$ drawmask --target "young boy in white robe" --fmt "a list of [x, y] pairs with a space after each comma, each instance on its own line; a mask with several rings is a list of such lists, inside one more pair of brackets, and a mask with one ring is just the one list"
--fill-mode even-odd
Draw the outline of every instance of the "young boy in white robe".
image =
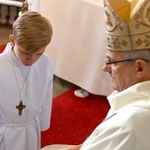
[[52, 35], [52, 27], [49, 21], [38, 13], [33, 11], [28, 11], [20, 15], [16, 20], [13, 25], [13, 32], [9, 37], [10, 43], [7, 44], [5, 50], [0, 56], [0, 117], [0, 150], [40, 150], [40, 131], [47, 130], [50, 126], [50, 122], [52, 102], [53, 71], [52, 63], [49, 57], [45, 54], [45, 50], [48, 44], [50, 43]]
[[106, 28], [107, 50], [105, 60], [104, 58], [105, 64], [103, 70], [109, 74], [112, 80], [112, 84], [114, 91], [108, 98], [111, 108], [103, 122], [99, 124], [89, 137], [80, 145], [76, 146], [64, 145], [57, 145], [47, 146], [41, 150], [150, 150], [150, 82], [150, 0], [104, 0], [104, 7], [106, 24]]

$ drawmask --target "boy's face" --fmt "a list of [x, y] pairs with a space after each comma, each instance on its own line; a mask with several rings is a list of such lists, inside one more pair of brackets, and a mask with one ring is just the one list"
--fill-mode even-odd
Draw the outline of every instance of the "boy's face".
[[33, 53], [31, 53], [27, 52], [20, 47], [15, 41], [16, 40], [10, 39], [10, 42], [13, 42], [13, 51], [18, 60], [24, 65], [26, 66], [30, 66], [34, 64], [40, 57], [45, 51], [46, 46], [42, 48], [41, 48], [35, 52]]
[[26, 66], [30, 66], [36, 62], [45, 51], [45, 49], [46, 47], [40, 49], [36, 52], [34, 53], [30, 53], [26, 52], [22, 49], [16, 44], [15, 43], [14, 49], [14, 53], [16, 56], [22, 63], [23, 64]]

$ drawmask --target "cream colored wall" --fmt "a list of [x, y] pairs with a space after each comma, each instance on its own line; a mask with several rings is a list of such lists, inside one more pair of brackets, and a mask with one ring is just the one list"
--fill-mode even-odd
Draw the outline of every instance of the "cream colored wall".
[[92, 3], [99, 5], [101, 5], [102, 6], [103, 4], [103, 0], [82, 0], [84, 1]]

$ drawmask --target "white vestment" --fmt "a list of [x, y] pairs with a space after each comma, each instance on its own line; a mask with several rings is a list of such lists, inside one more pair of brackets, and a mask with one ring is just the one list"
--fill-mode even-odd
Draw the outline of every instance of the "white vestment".
[[[8, 43], [4, 51], [0, 56], [0, 150], [40, 150], [40, 131], [48, 129], [50, 125], [50, 121], [52, 101], [53, 74], [53, 70], [52, 63], [48, 56], [46, 54], [42, 54], [38, 61], [31, 66], [24, 66], [14, 55], [11, 49], [10, 43]], [[19, 112], [16, 106], [19, 105], [20, 99], [26, 107], [22, 110], [22, 115], [19, 115]], [[21, 99], [19, 98], [20, 90], [21, 90], [22, 94]], [[19, 79], [17, 84], [17, 78]], [[20, 88], [18, 86], [19, 83]]]
[[[83, 144], [80, 150], [150, 150], [150, 95], [150, 81], [145, 82], [139, 83], [121, 92], [116, 92], [118, 91], [113, 92], [108, 98], [111, 108], [105, 120], [99, 125], [97, 127], [93, 132]], [[41, 150], [54, 150], [49, 148], [51, 147], [51, 146]], [[66, 150], [68, 149], [67, 147]]]

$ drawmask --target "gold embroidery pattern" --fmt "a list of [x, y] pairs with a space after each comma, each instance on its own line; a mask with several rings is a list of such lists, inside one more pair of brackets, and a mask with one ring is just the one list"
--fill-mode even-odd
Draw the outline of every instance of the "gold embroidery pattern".
[[137, 12], [129, 21], [130, 22], [125, 22], [120, 16], [116, 14], [107, 1], [108, 0], [105, 0], [104, 3], [105, 14], [106, 30], [106, 37], [107, 49], [109, 50], [116, 51], [135, 50], [146, 49], [150, 49], [150, 1], [148, 0], [145, 1], [142, 5], [142, 6]]

